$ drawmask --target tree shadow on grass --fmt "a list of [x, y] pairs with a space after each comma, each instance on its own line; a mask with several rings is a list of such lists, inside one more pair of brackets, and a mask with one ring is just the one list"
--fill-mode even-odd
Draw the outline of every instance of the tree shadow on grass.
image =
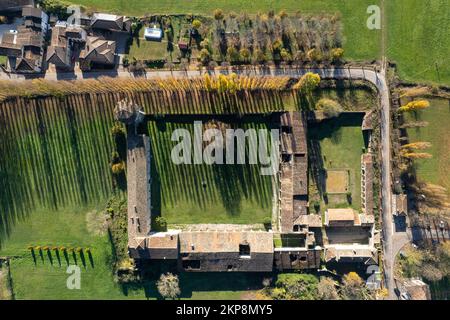
[[52, 250], [47, 250], [47, 256], [49, 260], [51, 265], [53, 265], [53, 257], [51, 251]]

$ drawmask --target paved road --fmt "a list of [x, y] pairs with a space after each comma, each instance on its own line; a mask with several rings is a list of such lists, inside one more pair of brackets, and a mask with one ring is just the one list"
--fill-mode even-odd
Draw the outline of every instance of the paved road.
[[[318, 74], [324, 79], [353, 79], [366, 80], [374, 84], [378, 88], [381, 106], [381, 138], [382, 144], [381, 148], [382, 166], [382, 226], [384, 261], [383, 268], [385, 279], [385, 285], [389, 292], [389, 299], [395, 299], [393, 271], [394, 259], [392, 246], [393, 236], [393, 221], [391, 209], [391, 163], [390, 140], [390, 105], [389, 90], [385, 75], [385, 70], [383, 67], [380, 73], [371, 69], [355, 68], [350, 69], [346, 68], [338, 69], [334, 68], [322, 69], [270, 68], [262, 70], [250, 68], [242, 71], [233, 71], [239, 74], [244, 74], [252, 76], [263, 76], [267, 75], [276, 76], [300, 76], [308, 72], [313, 72]], [[97, 78], [103, 76], [108, 76], [126, 78], [132, 78], [136, 76], [126, 71], [106, 71], [102, 72], [77, 74], [69, 73], [63, 74], [47, 73], [45, 78], [51, 80], [68, 80], [92, 78]], [[200, 71], [147, 71], [139, 76], [147, 78], [188, 77], [194, 77], [199, 76]], [[19, 80], [24, 80], [23, 77], [19, 77], [13, 76]], [[5, 74], [0, 74], [0, 78], [5, 77]]]

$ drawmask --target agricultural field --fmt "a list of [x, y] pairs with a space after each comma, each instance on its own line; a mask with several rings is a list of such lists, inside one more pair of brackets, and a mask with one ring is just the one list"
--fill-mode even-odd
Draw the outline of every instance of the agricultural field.
[[418, 159], [414, 160], [414, 164], [417, 171], [418, 178], [427, 182], [439, 185], [446, 187], [450, 196], [450, 178], [447, 171], [450, 167], [450, 139], [448, 135], [448, 124], [450, 120], [450, 109], [449, 100], [436, 98], [434, 99], [429, 99], [430, 103], [430, 107], [424, 110], [417, 111], [406, 115], [407, 119], [415, 121], [424, 121], [429, 123], [426, 127], [406, 129], [410, 142], [431, 142], [432, 147], [424, 151], [432, 155], [432, 159]]
[[[193, 133], [193, 121], [180, 122], [154, 121], [149, 122], [149, 131], [155, 163], [152, 169], [153, 208], [159, 212], [171, 224], [225, 223], [244, 224], [263, 223], [265, 218], [270, 218], [272, 211], [272, 177], [260, 175], [260, 166], [247, 164], [211, 165], [204, 164], [196, 165], [174, 164], [171, 158], [171, 149], [179, 143], [171, 141], [172, 132], [176, 129], [184, 128]], [[247, 119], [236, 126], [243, 129], [253, 128], [257, 130], [268, 127], [265, 118]], [[220, 122], [224, 127], [233, 128], [229, 123]]]
[[[309, 150], [310, 176], [309, 180], [310, 184], [309, 191], [311, 201], [319, 201], [321, 213], [327, 208], [351, 207], [359, 211], [361, 210], [361, 157], [365, 144], [363, 134], [361, 130], [362, 116], [354, 114], [342, 114], [338, 118], [326, 120], [318, 124], [313, 125], [309, 125], [308, 130]], [[331, 184], [335, 184], [333, 188], [344, 190], [348, 187], [348, 190], [351, 194], [351, 203], [346, 192], [340, 193], [333, 193], [326, 188]], [[338, 175], [344, 178], [337, 181], [330, 181], [329, 178], [333, 179], [336, 172], [349, 173], [346, 175]]]
[[447, 31], [450, 30], [450, 11], [447, 9], [449, 4], [447, 0], [431, 0], [427, 1], [415, 0], [396, 0], [394, 1], [386, 1], [388, 32], [387, 54], [390, 59], [397, 62], [401, 78], [408, 81], [431, 82], [435, 82], [450, 85], [450, 66], [448, 53], [450, 52], [450, 38]]
[[[17, 224], [11, 236], [3, 243], [0, 255], [8, 255], [15, 256], [11, 261], [11, 273], [15, 299], [159, 299], [156, 288], [155, 281], [150, 281], [141, 287], [135, 288], [122, 287], [114, 281], [112, 266], [113, 253], [109, 239], [106, 232], [100, 233], [92, 231], [91, 221], [87, 218], [92, 211], [101, 212], [105, 204], [99, 202], [103, 205], [83, 207], [68, 207], [55, 211], [43, 209], [39, 209], [30, 214], [27, 219]], [[262, 275], [233, 275], [233, 281], [230, 281], [230, 275], [202, 274], [187, 274], [180, 277], [182, 291], [181, 299], [238, 299], [244, 294], [248, 294], [248, 288], [261, 289]], [[77, 247], [90, 248], [92, 253], [92, 263], [88, 258], [84, 263], [79, 254], [69, 254], [68, 261], [61, 255], [60, 260], [52, 250], [49, 254], [44, 252], [42, 256], [36, 253], [36, 262], [28, 249], [28, 245], [60, 245]], [[67, 290], [66, 281], [68, 276], [66, 269], [68, 264], [72, 265], [77, 264], [81, 269], [81, 290]]]
[[87, 205], [104, 199], [112, 192], [112, 181], [109, 165], [110, 156], [113, 149], [113, 143], [110, 133], [113, 116], [111, 105], [102, 100], [90, 101], [90, 97], [78, 95], [61, 100], [57, 98], [39, 99], [21, 99], [5, 102], [0, 105], [0, 171], [0, 207], [1, 217], [0, 241], [9, 234], [10, 228], [14, 223], [27, 218], [28, 213], [37, 208], [47, 208], [54, 211], [72, 205]]

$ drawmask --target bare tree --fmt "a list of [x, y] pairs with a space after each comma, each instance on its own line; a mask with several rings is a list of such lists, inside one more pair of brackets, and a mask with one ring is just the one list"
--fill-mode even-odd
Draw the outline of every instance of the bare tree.
[[178, 276], [175, 275], [170, 273], [165, 273], [167, 274], [162, 274], [160, 278], [157, 282], [157, 287], [158, 291], [163, 298], [168, 299], [176, 299], [180, 294], [181, 293], [179, 285], [179, 281]]

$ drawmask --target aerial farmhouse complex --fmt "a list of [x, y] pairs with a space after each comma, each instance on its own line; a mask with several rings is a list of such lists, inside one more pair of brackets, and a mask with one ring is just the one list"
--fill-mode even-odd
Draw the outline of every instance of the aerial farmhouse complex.
[[[135, 259], [166, 260], [177, 260], [180, 271], [215, 272], [231, 271], [244, 272], [261, 272], [291, 270], [316, 269], [320, 267], [322, 257], [327, 261], [358, 263], [364, 265], [378, 265], [376, 232], [373, 211], [373, 198], [372, 187], [373, 181], [372, 155], [368, 153], [361, 155], [361, 181], [356, 183], [362, 187], [361, 197], [362, 208], [360, 213], [352, 208], [328, 208], [323, 216], [314, 212], [309, 206], [308, 191], [308, 168], [307, 117], [304, 112], [292, 112], [274, 113], [272, 117], [273, 125], [280, 130], [280, 140], [278, 154], [280, 159], [278, 171], [273, 180], [275, 192], [271, 220], [273, 225], [267, 230], [252, 230], [252, 225], [218, 224], [183, 225], [180, 229], [170, 228], [166, 231], [153, 230], [155, 215], [152, 210], [151, 185], [152, 176], [150, 163], [152, 158], [151, 142], [149, 136], [137, 133], [137, 127], [146, 119], [141, 108], [129, 101], [120, 101], [116, 108], [116, 117], [127, 125], [128, 239], [129, 255]], [[341, 183], [344, 187], [349, 177], [345, 177]], [[336, 194], [347, 192], [335, 190]]]
[[[368, 1], [305, 0], [299, 1], [194, 0], [190, 1], [108, 0], [0, 0], [0, 300], [32, 299], [189, 300], [266, 300], [243, 310], [265, 312], [273, 300], [419, 300], [449, 299], [450, 147], [447, 122], [450, 118], [448, 0]], [[180, 312], [189, 315], [185, 304]]]

